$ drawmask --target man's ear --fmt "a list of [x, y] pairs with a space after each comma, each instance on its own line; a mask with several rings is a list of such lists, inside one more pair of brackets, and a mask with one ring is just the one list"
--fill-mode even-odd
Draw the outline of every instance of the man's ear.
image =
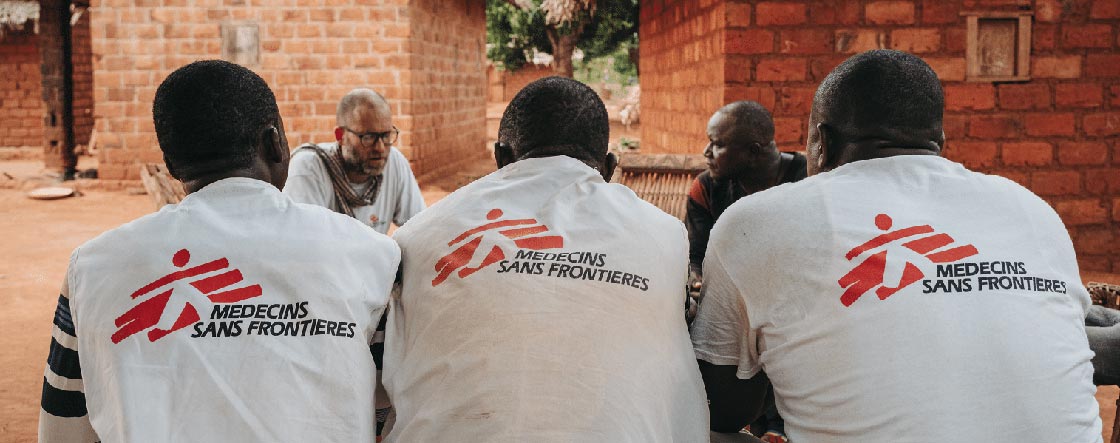
[[836, 154], [837, 149], [831, 145], [834, 141], [834, 138], [830, 132], [831, 128], [824, 123], [818, 123], [816, 127], [819, 140], [819, 147], [820, 153], [816, 160], [817, 162], [817, 170], [822, 172], [830, 170], [834, 164], [832, 156]]
[[342, 139], [344, 135], [344, 128], [340, 127], [336, 127], [334, 131], [335, 139], [336, 137], [336, 142], [341, 142]]
[[181, 177], [177, 174], [175, 169], [172, 164], [172, 162], [164, 154], [163, 159], [168, 172], [172, 177], [180, 181], [183, 181]]
[[498, 168], [500, 169], [515, 161], [515, 159], [512, 147], [502, 142], [496, 142], [494, 146], [494, 157]]
[[604, 159], [601, 171], [603, 178], [606, 182], [610, 182], [616, 168], [618, 164], [618, 158], [616, 154], [612, 152], [608, 152], [605, 159]]
[[265, 159], [270, 163], [286, 163], [290, 154], [287, 149], [282, 140], [279, 129], [275, 126], [268, 126], [263, 132], [261, 137], [262, 145], [262, 153]]

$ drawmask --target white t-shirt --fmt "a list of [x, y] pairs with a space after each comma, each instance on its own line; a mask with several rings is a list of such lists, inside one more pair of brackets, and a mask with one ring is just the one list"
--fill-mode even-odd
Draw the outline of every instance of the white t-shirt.
[[394, 234], [402, 249], [403, 284], [401, 294], [393, 299], [386, 339], [384, 383], [397, 409], [397, 421], [388, 439], [397, 442], [707, 442], [709, 424], [705, 397], [683, 317], [688, 244], [682, 223], [652, 206], [621, 185], [605, 183], [597, 171], [572, 158], [559, 156], [517, 161], [447, 196]]
[[228, 178], [209, 185], [176, 204], [107, 232], [74, 250], [66, 280], [90, 423], [102, 441], [320, 441], [353, 442], [374, 440], [374, 365], [368, 346], [388, 299], [399, 260], [399, 250], [389, 237], [371, 231], [354, 220], [319, 207], [294, 203], [267, 182], [245, 178]]
[[749, 378], [763, 369], [773, 382], [778, 407], [792, 442], [923, 442], [957, 438], [988, 442], [1101, 441], [1101, 429], [1083, 320], [1090, 300], [1080, 281], [1074, 249], [1060, 219], [1046, 203], [1009, 179], [970, 172], [958, 164], [936, 156], [899, 156], [856, 162], [796, 183], [786, 184], [741, 200], [726, 211], [713, 229], [704, 267], [706, 292], [692, 331], [697, 358], [719, 365], [737, 365], [739, 378]]
[[[407, 160], [396, 148], [390, 147], [380, 186], [371, 205], [352, 207], [355, 218], [383, 234], [388, 232], [390, 222], [400, 226], [424, 209], [425, 205], [421, 192]], [[316, 153], [305, 150], [294, 154], [290, 160], [288, 177], [283, 192], [297, 202], [311, 204], [324, 207], [336, 212], [340, 210], [327, 169]], [[338, 148], [337, 143], [320, 143], [319, 147], [332, 155]], [[368, 183], [360, 184], [350, 184], [359, 196], [367, 189]]]

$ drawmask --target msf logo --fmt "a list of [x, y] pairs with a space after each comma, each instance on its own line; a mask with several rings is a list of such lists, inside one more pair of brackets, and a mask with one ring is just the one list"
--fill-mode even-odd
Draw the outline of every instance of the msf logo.
[[[923, 256], [931, 262], [939, 264], [953, 262], [978, 254], [977, 249], [971, 244], [952, 247], [955, 240], [947, 234], [937, 233], [927, 224], [890, 231], [893, 221], [887, 214], [878, 214], [875, 218], [875, 226], [882, 231], [888, 231], [850, 250], [846, 255], [847, 260], [852, 261], [860, 257], [866, 257], [861, 263], [838, 280], [839, 286], [846, 289], [840, 299], [841, 303], [846, 307], [850, 306], [865, 293], [873, 289], [880, 300], [884, 300], [900, 290], [924, 278], [924, 273], [910, 261], [906, 261], [897, 285], [889, 286], [885, 283], [888, 259], [888, 249], [895, 253], [890, 257], [902, 254]], [[901, 241], [901, 248], [890, 248]]]
[[505, 259], [506, 255], [501, 245], [527, 249], [538, 250], [562, 248], [564, 243], [563, 237], [556, 235], [547, 235], [549, 228], [535, 219], [514, 219], [500, 220], [504, 212], [499, 209], [492, 209], [486, 215], [487, 220], [493, 221], [464, 232], [448, 243], [449, 248], [461, 244], [450, 253], [439, 259], [435, 265], [436, 276], [432, 281], [433, 287], [442, 283], [457, 269], [460, 280], [492, 264]]
[[[234, 303], [262, 295], [262, 288], [259, 284], [226, 289], [244, 280], [239, 269], [229, 269], [229, 262], [225, 257], [202, 264], [173, 272], [157, 279], [132, 293], [131, 299], [142, 298], [158, 290], [163, 290], [131, 308], [114, 321], [118, 329], [111, 337], [114, 344], [146, 329], [149, 342], [154, 342], [175, 331], [195, 323], [201, 319], [196, 305], [202, 304], [204, 312], [215, 303]], [[181, 249], [172, 257], [172, 264], [177, 268], [183, 268], [191, 260], [188, 249]], [[190, 293], [190, 289], [171, 285], [178, 281], [201, 276], [206, 274], [212, 275], [190, 281], [189, 285], [206, 297], [191, 297], [183, 292]]]

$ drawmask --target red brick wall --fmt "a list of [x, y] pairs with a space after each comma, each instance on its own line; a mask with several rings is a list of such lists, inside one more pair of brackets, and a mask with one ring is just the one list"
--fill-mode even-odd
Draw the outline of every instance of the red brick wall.
[[486, 156], [486, 92], [487, 84], [485, 58], [485, 2], [480, 0], [415, 0], [411, 2], [410, 71], [410, 101], [405, 108], [410, 120], [412, 137], [408, 144], [411, 148], [414, 171], [419, 175], [430, 176], [447, 173], [466, 162]]
[[15, 34], [8, 32], [0, 40], [0, 147], [37, 147], [43, 145], [43, 126], [41, 116], [43, 108], [41, 93], [40, 57], [36, 41], [36, 35], [29, 31]]
[[742, 41], [726, 31], [726, 22], [740, 17], [743, 12], [749, 15], [749, 9], [715, 0], [659, 0], [642, 2], [640, 8], [639, 44], [641, 101], [641, 143], [643, 152], [655, 153], [674, 152], [700, 153], [706, 140], [704, 129], [710, 114], [724, 102], [726, 95], [738, 97], [746, 93], [739, 88], [729, 91], [724, 70], [741, 70], [744, 58], [724, 56], [742, 50]]
[[[0, 40], [0, 147], [40, 147], [44, 144], [42, 116], [44, 107], [41, 95], [42, 88], [40, 68], [41, 58], [38, 46], [38, 36], [30, 31], [5, 34]], [[92, 60], [88, 14], [83, 14], [72, 27], [72, 55], [74, 91], [73, 107], [75, 126], [75, 143], [83, 145], [88, 143], [93, 126], [92, 73]]]
[[[150, 112], [156, 88], [169, 72], [195, 60], [221, 58], [221, 23], [257, 23], [260, 41], [260, 63], [250, 67], [265, 79], [276, 94], [291, 145], [332, 140], [337, 101], [353, 87], [369, 87], [385, 95], [394, 110], [394, 121], [403, 132], [398, 147], [414, 161], [414, 169], [421, 174], [462, 156], [446, 154], [464, 145], [453, 138], [473, 137], [473, 132], [428, 134], [418, 137], [413, 133], [419, 130], [412, 108], [414, 85], [433, 86], [435, 81], [451, 81], [447, 87], [429, 88], [420, 95], [428, 100], [456, 100], [451, 94], [472, 93], [465, 82], [473, 78], [470, 72], [458, 72], [454, 79], [429, 75], [414, 75], [412, 70], [414, 42], [439, 38], [456, 52], [441, 51], [443, 62], [432, 62], [433, 69], [478, 70], [477, 95], [483, 101], [486, 86], [483, 68], [452, 60], [482, 59], [481, 48], [458, 41], [484, 38], [484, 24], [447, 26], [416, 37], [409, 20], [433, 16], [431, 12], [412, 14], [414, 9], [435, 10], [435, 4], [394, 0], [295, 0], [274, 5], [232, 0], [200, 4], [186, 0], [156, 0], [138, 3], [120, 0], [94, 1], [91, 8], [94, 63], [94, 87], [95, 117], [102, 149], [101, 176], [104, 181], [138, 180], [137, 162], [161, 162]], [[460, 102], [458, 118], [470, 122], [466, 115], [476, 111], [480, 129], [484, 127], [484, 106], [481, 101], [475, 109]], [[453, 23], [474, 23], [478, 14], [463, 18], [452, 8], [434, 17]], [[419, 161], [418, 155], [425, 155], [421, 142], [442, 150], [443, 156], [430, 155]], [[476, 148], [483, 146], [484, 133], [478, 130]], [[435, 113], [422, 106], [416, 109], [427, 115]], [[471, 4], [481, 9], [482, 0], [471, 0]], [[459, 32], [479, 34], [458, 36]]]
[[528, 64], [513, 72], [499, 69], [491, 65], [487, 68], [488, 81], [491, 87], [487, 100], [496, 103], [505, 103], [510, 101], [520, 90], [533, 81], [546, 77], [554, 75], [553, 69], [549, 66]]
[[[725, 34], [724, 48], [701, 57], [674, 58], [666, 56], [642, 62], [643, 111], [668, 108], [663, 103], [690, 103], [676, 110], [693, 113], [672, 119], [675, 125], [643, 116], [642, 145], [654, 152], [697, 152], [704, 140], [704, 120], [721, 104], [746, 97], [767, 105], [775, 117], [777, 142], [786, 150], [803, 150], [809, 107], [817, 84], [838, 63], [853, 53], [875, 48], [895, 48], [921, 55], [938, 73], [946, 92], [945, 130], [948, 138], [945, 155], [975, 170], [1006, 176], [1030, 188], [1054, 206], [1071, 232], [1083, 270], [1120, 272], [1120, 141], [1120, 4], [1115, 0], [844, 0], [711, 1], [711, 10], [725, 9], [725, 26], [713, 32]], [[1017, 83], [965, 82], [966, 23], [962, 11], [1018, 10], [1022, 6], [1034, 11], [1030, 81]], [[677, 2], [651, 0], [642, 2], [642, 45], [655, 47], [683, 45], [682, 56], [688, 52], [680, 37], [704, 34], [720, 21], [703, 15], [672, 13], [669, 18], [647, 13]], [[723, 87], [723, 101], [698, 100], [684, 82], [697, 75], [682, 75], [706, 57], [722, 58], [727, 67], [715, 82]], [[685, 89], [665, 87], [675, 81]]]

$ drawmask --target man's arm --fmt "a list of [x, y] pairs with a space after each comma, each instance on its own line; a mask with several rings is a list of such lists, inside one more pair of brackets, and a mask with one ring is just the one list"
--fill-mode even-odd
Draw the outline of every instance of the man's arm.
[[739, 431], [757, 418], [763, 410], [764, 402], [769, 386], [769, 381], [764, 372], [760, 372], [748, 379], [741, 379], [737, 377], [738, 366], [730, 365], [715, 365], [703, 360], [698, 360], [699, 365], [709, 403], [711, 430], [715, 432], [734, 433]]
[[400, 193], [393, 216], [393, 221], [397, 226], [401, 226], [417, 214], [426, 208], [420, 188], [407, 160], [400, 152], [394, 149], [391, 154], [394, 158], [394, 175], [399, 184]]
[[53, 322], [52, 339], [44, 375], [38, 436], [40, 442], [94, 442], [98, 439], [89, 421], [79, 360], [76, 333], [69, 305], [68, 285], [64, 284], [59, 297]]
[[691, 327], [691, 335], [709, 402], [711, 430], [715, 432], [737, 432], [757, 417], [762, 410], [763, 403], [769, 387], [769, 380], [761, 370], [759, 359], [756, 333], [752, 328], [742, 294], [724, 266], [717, 252], [709, 250], [704, 265], [705, 269], [704, 294], [697, 316]]
[[702, 277], [702, 265], [709, 240], [710, 232], [715, 223], [715, 219], [711, 214], [710, 206], [707, 197], [708, 193], [701, 177], [697, 177], [693, 182], [689, 192], [686, 207], [685, 225], [688, 233], [689, 247], [689, 260], [690, 280], [695, 279], [699, 281]]

